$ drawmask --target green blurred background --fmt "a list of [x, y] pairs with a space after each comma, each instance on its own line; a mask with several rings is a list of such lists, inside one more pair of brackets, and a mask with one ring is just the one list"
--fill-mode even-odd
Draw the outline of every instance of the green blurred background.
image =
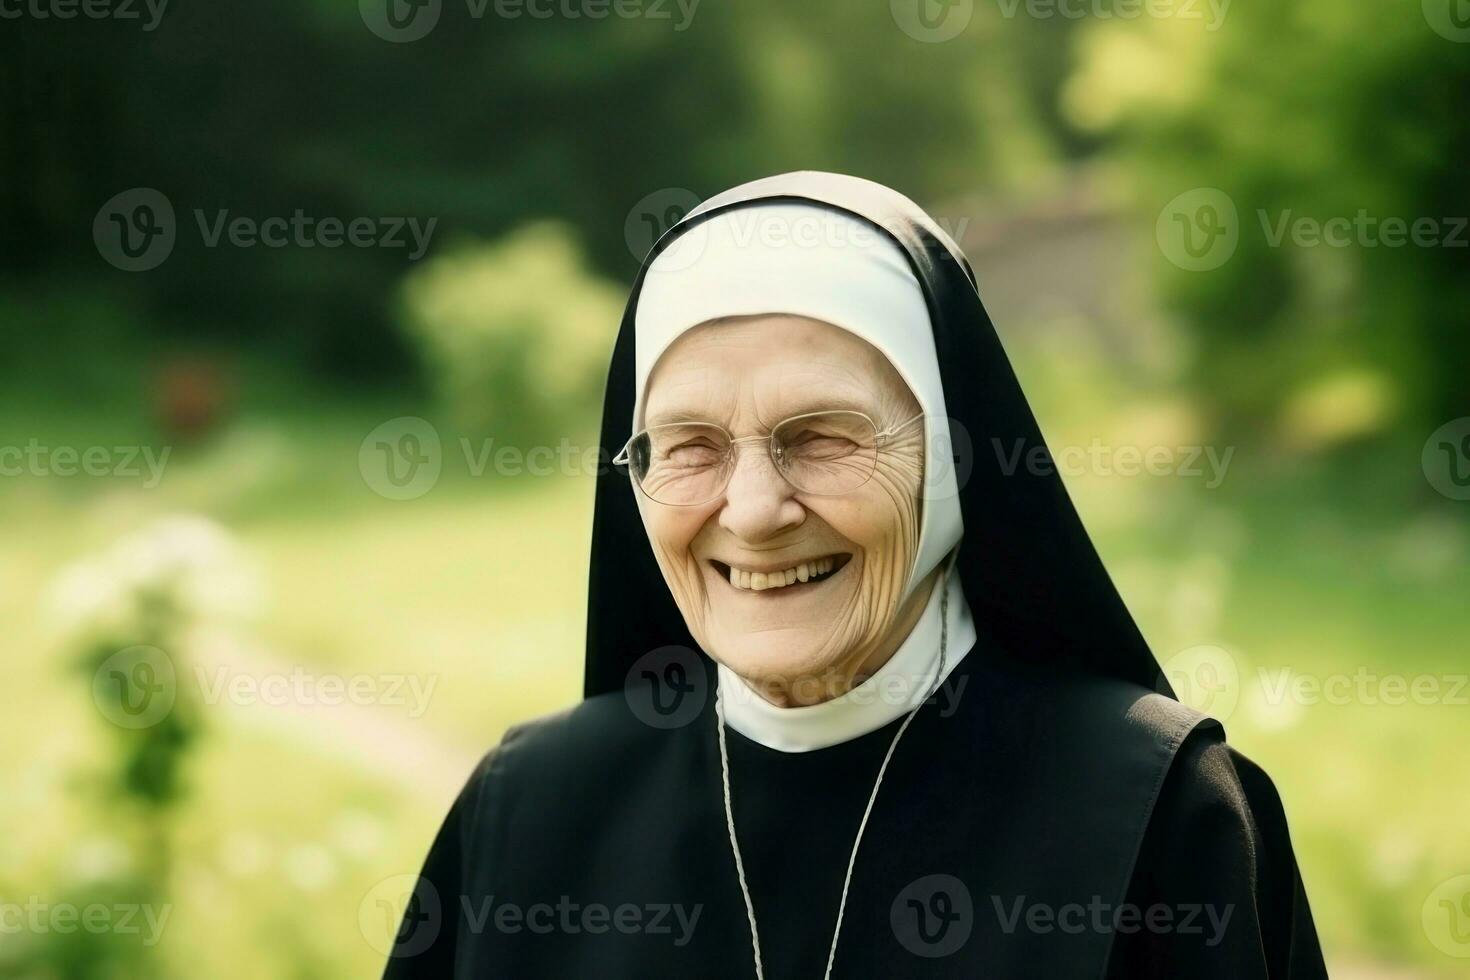
[[[1378, 4], [908, 0], [560, 2], [533, 8], [455, 0], [98, 6], [96, 17], [56, 0], [27, 0], [0, 25], [0, 656], [0, 909], [0, 977], [375, 976], [403, 887], [469, 768], [508, 726], [578, 699], [592, 481], [581, 453], [595, 442], [602, 377], [628, 284], [653, 236], [696, 201], [744, 180], [793, 169], [842, 170], [891, 184], [926, 206], [969, 252], [988, 305], [1099, 548], [1177, 689], [1225, 720], [1233, 742], [1267, 768], [1280, 788], [1334, 977], [1455, 977], [1470, 967], [1470, 690], [1465, 689], [1470, 493], [1470, 252], [1466, 248], [1470, 10], [1462, 0]], [[328, 246], [323, 227], [281, 247], [211, 235], [223, 219], [366, 219], [375, 244]], [[141, 904], [169, 915], [162, 927], [66, 928], [55, 908]], [[167, 711], [142, 725], [115, 676], [165, 686]], [[430, 230], [420, 255], [408, 230], [381, 242], [396, 217]], [[1129, 453], [1154, 450], [1155, 472], [1129, 472]]]

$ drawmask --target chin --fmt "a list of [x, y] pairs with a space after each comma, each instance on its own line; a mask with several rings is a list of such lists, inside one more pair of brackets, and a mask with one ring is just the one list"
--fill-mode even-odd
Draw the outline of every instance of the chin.
[[831, 622], [820, 626], [800, 627], [779, 630], [745, 631], [711, 637], [706, 649], [723, 665], [731, 670], [768, 700], [778, 704], [788, 699], [799, 704], [824, 700], [833, 693], [823, 687], [842, 674], [841, 667], [851, 655], [849, 648], [833, 649], [834, 629]]

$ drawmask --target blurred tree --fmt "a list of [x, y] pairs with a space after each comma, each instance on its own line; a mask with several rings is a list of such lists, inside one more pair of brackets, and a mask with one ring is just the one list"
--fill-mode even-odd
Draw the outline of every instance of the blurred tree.
[[[1126, 169], [1150, 226], [1172, 198], [1196, 188], [1219, 188], [1237, 208], [1238, 246], [1219, 267], [1190, 272], [1159, 257], [1165, 301], [1183, 317], [1195, 343], [1193, 389], [1223, 429], [1237, 436], [1268, 422], [1285, 438], [1359, 436], [1388, 429], [1420, 434], [1465, 411], [1465, 373], [1470, 364], [1470, 232], [1463, 226], [1470, 204], [1462, 169], [1470, 153], [1470, 121], [1463, 104], [1470, 82], [1468, 51], [1431, 27], [1428, 5], [1352, 5], [1308, 0], [1291, 5], [1232, 5], [1216, 31], [1180, 18], [1095, 22], [1080, 39], [1079, 66], [1064, 94], [1068, 116], [1084, 128], [1111, 137], [1114, 158]], [[1351, 221], [1344, 245], [1302, 245], [1292, 238], [1302, 218], [1317, 223]], [[1427, 246], [1385, 236], [1382, 221], [1432, 219], [1439, 241]]]
[[[496, 5], [446, 0], [434, 30], [412, 43], [389, 43], [368, 30], [357, 3], [168, 5], [154, 30], [136, 21], [22, 18], [0, 31], [0, 228], [0, 276], [60, 282], [89, 277], [123, 285], [119, 301], [136, 304], [156, 336], [261, 346], [310, 371], [362, 379], [412, 377], [417, 363], [393, 324], [394, 283], [413, 265], [404, 248], [210, 246], [200, 226], [226, 210], [229, 218], [403, 216], [439, 219], [430, 247], [463, 233], [491, 239], [536, 218], [559, 218], [578, 228], [594, 266], [621, 279], [630, 277], [638, 260], [624, 236], [631, 209], [653, 191], [681, 187], [700, 197], [759, 175], [804, 167], [838, 169], [888, 181], [920, 200], [946, 199], [988, 182], [1022, 185], [1079, 144], [1065, 133], [1054, 109], [1071, 21], [975, 15], [959, 38], [939, 44], [918, 42], [899, 28], [887, 4], [749, 2], [732, 4], [647, 4], [665, 16], [622, 17], [498, 16]], [[166, 261], [148, 272], [126, 273], [107, 266], [92, 243], [93, 218], [107, 199], [134, 186], [159, 189], [174, 208], [178, 237]]]
[[562, 224], [538, 223], [512, 234], [494, 246], [461, 245], [447, 250], [417, 269], [403, 282], [402, 307], [406, 331], [419, 345], [436, 391], [463, 432], [495, 437], [509, 443], [548, 445], [586, 419], [595, 417], [614, 333], [608, 327], [620, 319], [624, 296], [620, 285], [587, 272], [575, 235]]

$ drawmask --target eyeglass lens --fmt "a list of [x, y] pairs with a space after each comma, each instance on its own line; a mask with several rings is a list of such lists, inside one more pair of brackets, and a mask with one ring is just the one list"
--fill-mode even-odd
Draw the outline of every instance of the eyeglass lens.
[[[828, 495], [846, 493], [861, 487], [872, 475], [876, 462], [878, 434], [873, 421], [858, 412], [835, 411], [794, 417], [779, 424], [772, 432], [768, 445], [775, 467], [792, 486], [805, 492]], [[718, 425], [690, 422], [655, 426], [637, 435], [630, 446], [629, 461], [633, 476], [646, 496], [663, 503], [688, 505], [706, 502], [722, 494], [734, 470], [736, 455], [730, 434]]]

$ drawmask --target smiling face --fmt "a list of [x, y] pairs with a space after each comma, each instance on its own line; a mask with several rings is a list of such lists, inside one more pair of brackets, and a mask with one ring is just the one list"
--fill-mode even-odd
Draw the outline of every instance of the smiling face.
[[774, 466], [765, 439], [775, 425], [792, 416], [823, 410], [852, 410], [867, 415], [884, 431], [918, 416], [919, 404], [888, 360], [867, 342], [831, 324], [800, 317], [768, 315], [708, 322], [685, 333], [658, 360], [647, 384], [643, 425], [694, 420], [718, 424], [738, 439], [760, 437], [736, 446], [737, 460], [724, 494], [698, 506], [667, 506], [638, 493], [640, 513], [663, 575], [694, 638], [712, 656], [777, 704], [809, 704], [839, 695], [888, 660], [912, 627], [930, 593], [925, 586], [899, 606], [918, 545], [924, 426], [912, 423], [889, 438], [878, 453], [872, 477], [859, 488], [839, 495], [809, 494], [792, 486]]

